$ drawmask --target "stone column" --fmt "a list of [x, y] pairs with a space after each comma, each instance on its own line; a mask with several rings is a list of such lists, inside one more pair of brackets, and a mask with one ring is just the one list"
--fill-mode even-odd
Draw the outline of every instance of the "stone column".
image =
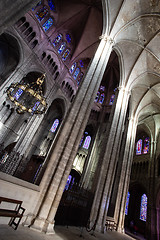
[[90, 217], [91, 223], [94, 224], [96, 223], [96, 230], [104, 232], [108, 208], [110, 200], [111, 193], [114, 179], [116, 167], [118, 159], [124, 124], [127, 109], [129, 96], [129, 92], [123, 87], [120, 87], [115, 108], [113, 115], [112, 123], [109, 130], [109, 135], [107, 132], [108, 139], [105, 151], [102, 157], [102, 155], [99, 156], [103, 158], [99, 175], [99, 180], [98, 182], [94, 200]]
[[[156, 192], [155, 188], [156, 184], [155, 178], [156, 174], [155, 168], [156, 164], [156, 158], [157, 142], [154, 138], [153, 141], [151, 143], [151, 150], [150, 159], [149, 176], [149, 182], [147, 200], [147, 211], [146, 230], [146, 236], [148, 240], [152, 240], [156, 239], [157, 232], [157, 228], [156, 209]], [[156, 122], [156, 119], [155, 120]]]
[[130, 118], [127, 132], [127, 137], [125, 145], [125, 149], [122, 164], [121, 171], [118, 188], [116, 201], [115, 206], [114, 219], [117, 224], [117, 231], [122, 232], [124, 232], [124, 226], [125, 212], [126, 202], [129, 185], [131, 172], [132, 162], [133, 158], [135, 141], [137, 125], [137, 118]]
[[113, 41], [107, 37], [102, 37], [101, 41], [87, 73], [81, 85], [74, 101], [71, 109], [68, 113], [62, 127], [59, 132], [59, 137], [56, 142], [54, 148], [50, 154], [50, 160], [48, 166], [40, 184], [41, 192], [39, 200], [36, 208], [34, 213], [36, 217], [32, 228], [37, 230], [46, 232], [49, 234], [53, 234], [54, 218], [58, 206], [69, 174], [78, 149], [79, 143], [88, 120], [89, 115], [100, 84], [112, 49]]

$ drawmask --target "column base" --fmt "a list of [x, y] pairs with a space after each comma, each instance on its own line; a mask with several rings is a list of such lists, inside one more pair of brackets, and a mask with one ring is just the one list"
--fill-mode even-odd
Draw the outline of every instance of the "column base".
[[40, 232], [43, 232], [49, 235], [55, 234], [54, 227], [54, 223], [51, 223], [49, 222], [45, 219], [40, 218], [36, 218], [33, 224], [30, 228], [33, 230]]
[[22, 224], [24, 227], [28, 227], [28, 226], [32, 225], [32, 223], [35, 217], [36, 216], [32, 214], [28, 214], [26, 217], [26, 218]]

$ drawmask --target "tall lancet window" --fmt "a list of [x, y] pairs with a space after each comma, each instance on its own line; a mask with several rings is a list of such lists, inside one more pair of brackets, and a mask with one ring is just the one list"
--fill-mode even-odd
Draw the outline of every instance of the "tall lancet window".
[[142, 153], [142, 139], [140, 139], [137, 141], [136, 150], [136, 155], [141, 155]]
[[140, 213], [140, 220], [145, 221], [146, 221], [147, 213], [147, 198], [146, 194], [143, 194], [141, 198], [141, 202]]
[[85, 139], [83, 146], [83, 148], [88, 149], [91, 141], [91, 137], [89, 136], [88, 135]]
[[59, 124], [59, 121], [60, 120], [56, 119], [53, 124], [50, 130], [50, 131], [54, 133], [55, 131], [56, 133], [56, 130]]
[[149, 151], [149, 137], [146, 137], [144, 140], [143, 154], [147, 154]]
[[129, 203], [130, 193], [128, 191], [127, 196], [127, 198], [125, 211], [125, 215], [128, 215], [128, 209]]

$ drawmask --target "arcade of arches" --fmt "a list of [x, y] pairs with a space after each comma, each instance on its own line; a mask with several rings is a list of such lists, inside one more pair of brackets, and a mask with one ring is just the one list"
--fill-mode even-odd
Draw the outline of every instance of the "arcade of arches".
[[[160, 100], [160, 50], [159, 46], [160, 36], [160, 2], [156, 0], [68, 0], [44, 0], [40, 1], [22, 0], [8, 0], [1, 4], [0, 33], [0, 178], [1, 185], [0, 195], [6, 197], [22, 200], [26, 211], [21, 224], [49, 234], [54, 233], [54, 225], [59, 224], [66, 225], [87, 226], [98, 231], [114, 230], [124, 233], [126, 228], [131, 231], [140, 233], [150, 240], [160, 239]], [[45, 111], [41, 114], [36, 114], [39, 102], [34, 105], [30, 112], [18, 113], [19, 101], [24, 104], [26, 102], [31, 104], [31, 93], [27, 92], [23, 95], [23, 87], [14, 91], [13, 84], [19, 84], [23, 86], [37, 86], [37, 81], [45, 72], [45, 78], [41, 86], [41, 91], [46, 101]], [[7, 93], [12, 85], [11, 98]], [[0, 223], [6, 223], [7, 219], [0, 219]]]

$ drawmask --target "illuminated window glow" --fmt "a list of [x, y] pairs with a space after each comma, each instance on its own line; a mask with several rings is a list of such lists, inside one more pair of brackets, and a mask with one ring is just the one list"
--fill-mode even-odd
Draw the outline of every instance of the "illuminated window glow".
[[70, 34], [67, 33], [66, 36], [67, 42], [70, 43], [71, 43], [71, 38]]
[[116, 94], [112, 94], [111, 98], [110, 99], [109, 105], [112, 105], [114, 101], [115, 95]]
[[43, 20], [45, 17], [45, 15], [46, 17], [48, 13], [48, 9], [45, 7], [41, 8], [43, 9], [39, 9], [41, 10], [37, 12], [36, 16], [39, 22]]
[[100, 104], [102, 104], [104, 100], [105, 96], [105, 94], [103, 92], [100, 96], [99, 101]]
[[68, 57], [70, 53], [69, 49], [65, 50], [65, 51], [62, 57], [62, 60], [65, 61]]
[[142, 153], [142, 139], [139, 139], [136, 146], [136, 155], [141, 155]]
[[51, 18], [49, 18], [42, 26], [45, 32], [49, 30], [49, 29], [53, 24], [53, 19]]
[[77, 62], [73, 63], [70, 69], [69, 70], [70, 73], [72, 74], [73, 73], [75, 69], [77, 64], [75, 63]]
[[74, 79], [76, 80], [80, 72], [80, 70], [81, 69], [77, 68], [74, 73], [73, 76]]
[[149, 151], [149, 137], [146, 137], [144, 140], [143, 154], [147, 154]]
[[53, 124], [50, 130], [50, 131], [54, 133], [56, 130], [59, 124], [59, 121], [60, 120], [56, 119]]
[[62, 38], [62, 34], [58, 34], [54, 41], [53, 40], [53, 45], [56, 46], [57, 46]]
[[56, 10], [55, 4], [53, 0], [48, 0], [48, 4], [51, 10], [54, 11]]
[[19, 88], [17, 92], [15, 93], [14, 97], [17, 101], [19, 99], [23, 92], [23, 90]]
[[128, 215], [128, 209], [129, 203], [130, 193], [128, 191], [127, 196], [127, 198], [125, 211], [125, 215]]
[[66, 42], [63, 42], [59, 48], [58, 51], [59, 55], [60, 53], [61, 55], [64, 50], [66, 46]]
[[147, 198], [146, 194], [143, 194], [141, 198], [141, 202], [140, 213], [140, 220], [145, 221], [146, 221], [147, 213]]
[[85, 141], [83, 145], [83, 148], [88, 149], [91, 141], [91, 137], [89, 136], [88, 135], [85, 139]]

